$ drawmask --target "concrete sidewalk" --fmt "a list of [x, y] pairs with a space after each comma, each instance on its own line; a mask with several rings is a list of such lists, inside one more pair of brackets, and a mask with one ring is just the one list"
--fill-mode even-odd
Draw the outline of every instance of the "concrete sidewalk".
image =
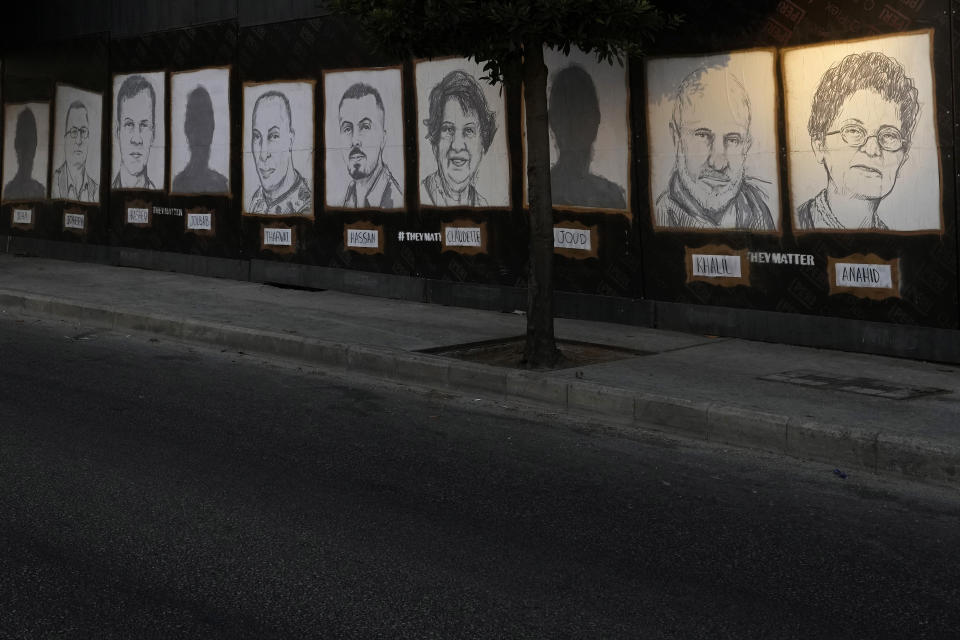
[[460, 392], [548, 405], [552, 409], [657, 429], [668, 433], [817, 460], [842, 469], [858, 468], [960, 486], [960, 368], [939, 364], [663, 331], [639, 327], [560, 319], [556, 321], [558, 338], [627, 348], [645, 354], [611, 362], [549, 372], [512, 371], [418, 352], [433, 348], [523, 335], [526, 325], [523, 316], [353, 295], [330, 291], [314, 292], [180, 274], [0, 255], [0, 311], [21, 310], [46, 313], [131, 330], [145, 331], [217, 346], [297, 359], [414, 384], [451, 388]]

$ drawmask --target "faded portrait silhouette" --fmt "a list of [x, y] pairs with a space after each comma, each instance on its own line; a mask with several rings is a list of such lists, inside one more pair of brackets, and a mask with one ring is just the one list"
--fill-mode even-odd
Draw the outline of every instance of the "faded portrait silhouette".
[[400, 185], [383, 159], [383, 150], [386, 142], [385, 113], [384, 103], [378, 90], [365, 83], [355, 83], [346, 90], [340, 100], [338, 112], [340, 144], [346, 171], [350, 179], [341, 204], [345, 207], [355, 208], [359, 207], [392, 209], [403, 207], [403, 197]]
[[441, 206], [488, 207], [487, 199], [475, 188], [476, 175], [485, 153], [489, 149], [497, 130], [496, 113], [490, 109], [481, 87], [475, 78], [463, 70], [453, 70], [430, 90], [428, 118], [423, 121], [437, 164], [437, 170], [421, 181], [421, 203]]
[[88, 202], [99, 202], [99, 184], [87, 173], [87, 162], [91, 131], [87, 106], [82, 101], [74, 100], [67, 108], [64, 133], [64, 162], [54, 171], [51, 192], [51, 198]]
[[280, 91], [271, 90], [260, 95], [254, 104], [252, 116], [251, 141], [252, 155], [260, 185], [252, 196], [248, 209], [248, 213], [274, 215], [309, 215], [311, 211], [312, 193], [307, 182], [293, 164], [293, 151], [296, 134], [293, 127], [290, 103], [286, 95]]
[[738, 79], [724, 69], [701, 67], [685, 77], [676, 91], [672, 116], [669, 126], [674, 146], [675, 162], [667, 187], [657, 198], [655, 210], [656, 225], [662, 227], [698, 229], [774, 230], [776, 226], [769, 208], [768, 183], [746, 174], [746, 162], [752, 142], [751, 129], [751, 104], [748, 94]]
[[848, 55], [825, 72], [814, 94], [808, 128], [814, 155], [826, 172], [826, 188], [797, 208], [798, 229], [861, 229], [886, 230], [888, 226], [877, 213], [881, 201], [894, 189], [900, 169], [907, 160], [910, 142], [919, 114], [918, 90], [897, 60], [877, 52]]
[[627, 205], [624, 189], [607, 178], [590, 172], [590, 166], [593, 159], [594, 147], [601, 120], [601, 114], [595, 84], [589, 73], [579, 65], [569, 65], [555, 74], [548, 99], [548, 120], [558, 152], [558, 157], [551, 169], [552, 200], [553, 204], [616, 209], [625, 209]]
[[227, 193], [229, 189], [227, 177], [209, 167], [212, 141], [216, 124], [213, 103], [207, 89], [201, 85], [195, 88], [188, 94], [184, 119], [184, 131], [190, 151], [190, 157], [186, 167], [173, 178], [172, 190], [179, 193]]
[[14, 148], [17, 161], [17, 170], [15, 175], [5, 186], [3, 195], [6, 200], [39, 200], [45, 197], [45, 186], [31, 177], [38, 144], [37, 124], [35, 116], [29, 108], [25, 108], [17, 115], [14, 143]]
[[117, 93], [116, 102], [116, 132], [120, 155], [120, 167], [112, 183], [112, 188], [156, 190], [156, 186], [148, 174], [148, 163], [155, 135], [156, 94], [153, 85], [141, 75], [132, 75], [125, 78]]

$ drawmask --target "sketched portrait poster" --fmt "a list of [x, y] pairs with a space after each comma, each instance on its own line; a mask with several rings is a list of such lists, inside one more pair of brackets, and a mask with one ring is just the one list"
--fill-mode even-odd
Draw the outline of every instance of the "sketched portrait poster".
[[364, 208], [391, 210], [403, 209], [404, 204], [403, 191], [405, 174], [404, 155], [401, 69], [397, 68], [325, 72], [323, 77], [325, 106], [325, 195], [327, 208]]
[[415, 81], [417, 96], [418, 156], [420, 202], [422, 206], [445, 207], [510, 207], [510, 176], [504, 96], [501, 92], [502, 86], [492, 86], [481, 78], [486, 74], [480, 65], [463, 57], [416, 62]]
[[650, 195], [654, 228], [660, 230], [778, 232], [781, 227], [776, 109], [777, 105], [775, 54], [774, 50], [751, 50], [713, 55], [649, 59], [646, 66], [648, 136], [650, 159]]
[[247, 83], [243, 89], [243, 215], [284, 216], [300, 216], [312, 218], [314, 214], [314, 81]]
[[172, 73], [170, 82], [171, 100], [170, 126], [171, 132], [170, 192], [174, 194], [230, 194], [231, 107], [229, 98], [230, 78], [230, 67], [218, 67], [186, 72]]
[[100, 203], [102, 136], [102, 111], [103, 99], [101, 94], [65, 85], [57, 85], [53, 126], [52, 161], [52, 171], [50, 183], [50, 199], [89, 203]]
[[886, 231], [906, 233], [936, 232], [942, 229], [939, 156], [936, 133], [936, 112], [931, 55], [933, 31], [914, 33], [787, 49], [782, 55], [791, 205], [795, 232], [831, 232]]
[[46, 102], [31, 102], [15, 104], [6, 104], [4, 118], [5, 132], [3, 152], [3, 183], [2, 200], [6, 202], [44, 200], [47, 196], [47, 183], [50, 123], [50, 105]]
[[[569, 55], [544, 47], [544, 58], [548, 70], [547, 85], [552, 196], [554, 207], [624, 212], [629, 210], [630, 196], [630, 133], [628, 113], [628, 80], [626, 67], [619, 63], [598, 62], [595, 53], [588, 54], [576, 48], [571, 48]], [[524, 129], [524, 160], [526, 165], [526, 133]], [[525, 206], [529, 202], [525, 188]]]
[[113, 116], [111, 125], [113, 138], [112, 169], [111, 189], [163, 190], [165, 185], [166, 153], [166, 137], [165, 114], [166, 98], [165, 73], [161, 72], [115, 75], [113, 81]]

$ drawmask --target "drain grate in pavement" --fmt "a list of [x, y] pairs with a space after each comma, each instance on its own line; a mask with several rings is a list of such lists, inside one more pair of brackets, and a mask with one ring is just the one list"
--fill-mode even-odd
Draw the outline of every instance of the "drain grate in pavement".
[[782, 382], [827, 390], [833, 390], [898, 400], [903, 400], [938, 394], [950, 393], [949, 390], [937, 388], [912, 386], [864, 377], [846, 376], [806, 370], [795, 370], [759, 377], [760, 380]]
[[[499, 339], [426, 349], [421, 352], [456, 358], [462, 360], [503, 367], [521, 368], [521, 361], [524, 351], [525, 337], [519, 336], [511, 338]], [[649, 355], [653, 352], [642, 351], [591, 343], [567, 340], [557, 340], [557, 345], [564, 357], [563, 361], [555, 368], [559, 369], [598, 364], [638, 356]]]

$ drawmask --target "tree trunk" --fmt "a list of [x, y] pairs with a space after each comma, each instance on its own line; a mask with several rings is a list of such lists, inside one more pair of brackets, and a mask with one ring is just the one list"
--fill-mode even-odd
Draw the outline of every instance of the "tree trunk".
[[560, 356], [556, 346], [554, 332], [552, 285], [553, 257], [553, 224], [546, 86], [547, 72], [540, 42], [524, 46], [523, 76], [527, 154], [527, 181], [530, 229], [527, 328], [524, 360], [526, 368], [549, 368], [556, 364]]

